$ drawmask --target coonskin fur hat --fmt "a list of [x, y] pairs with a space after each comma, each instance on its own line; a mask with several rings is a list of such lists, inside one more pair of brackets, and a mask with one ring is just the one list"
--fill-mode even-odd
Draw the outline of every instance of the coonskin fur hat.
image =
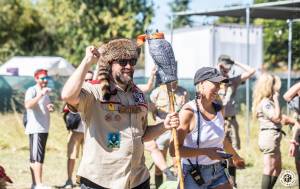
[[101, 81], [100, 86], [101, 90], [103, 93], [103, 100], [104, 100], [108, 101], [110, 98], [112, 94], [109, 87], [109, 81], [110, 77], [109, 77], [111, 65], [110, 65], [113, 61], [117, 60], [126, 59], [137, 59], [138, 57], [138, 48], [136, 43], [135, 42], [128, 39], [117, 39], [109, 42], [100, 46], [101, 47], [97, 50], [99, 51], [101, 55], [98, 61], [98, 80]]
[[103, 62], [110, 63], [115, 60], [128, 59], [137, 59], [138, 57], [138, 48], [136, 42], [133, 41], [128, 39], [122, 38], [124, 39], [116, 39], [109, 42], [105, 44], [100, 47], [101, 51], [101, 57]]

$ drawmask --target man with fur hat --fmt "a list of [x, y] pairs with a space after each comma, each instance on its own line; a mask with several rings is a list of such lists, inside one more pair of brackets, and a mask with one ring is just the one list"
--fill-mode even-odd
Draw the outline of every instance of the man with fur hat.
[[[86, 49], [86, 55], [76, 70], [66, 83], [62, 91], [62, 99], [75, 108], [81, 113], [81, 117], [86, 126], [85, 131], [85, 140], [82, 159], [79, 167], [78, 174], [80, 178], [81, 188], [109, 188], [128, 189], [132, 188], [139, 189], [150, 189], [149, 172], [145, 165], [144, 148], [143, 141], [149, 141], [166, 131], [179, 125], [178, 115], [174, 113], [168, 115], [164, 122], [155, 126], [147, 127], [147, 103], [142, 92], [135, 85], [132, 79], [138, 55], [138, 49], [135, 42], [127, 39], [115, 39], [103, 45], [98, 49], [92, 46]], [[100, 73], [104, 75], [107, 70], [109, 75], [97, 83], [92, 84], [83, 82], [85, 74], [90, 68], [92, 64], [98, 62], [100, 65]], [[101, 82], [108, 82], [109, 85], [103, 86]]]

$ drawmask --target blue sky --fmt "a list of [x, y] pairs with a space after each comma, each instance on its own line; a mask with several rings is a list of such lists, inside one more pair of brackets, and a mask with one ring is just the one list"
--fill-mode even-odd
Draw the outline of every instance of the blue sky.
[[[158, 29], [161, 31], [167, 31], [167, 27], [166, 26], [170, 21], [169, 16], [171, 15], [171, 11], [168, 4], [170, 2], [172, 2], [172, 0], [154, 0], [155, 6], [155, 10], [156, 10], [154, 19], [150, 28], [154, 29]], [[233, 4], [246, 4], [250, 3], [250, 4], [254, 1], [252, 0], [208, 0], [210, 1], [204, 0], [191, 0], [190, 7], [189, 5], [190, 10], [195, 11], [201, 11], [206, 10], [223, 8], [225, 6], [229, 6]], [[192, 18], [197, 22], [204, 22], [208, 20], [203, 17], [198, 18]]]

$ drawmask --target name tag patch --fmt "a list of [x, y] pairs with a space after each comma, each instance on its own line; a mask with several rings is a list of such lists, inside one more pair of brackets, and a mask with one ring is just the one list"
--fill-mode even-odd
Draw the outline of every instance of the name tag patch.
[[137, 106], [139, 105], [134, 105], [132, 106], [120, 106], [119, 112], [122, 113], [138, 113], [142, 111], [141, 107]]

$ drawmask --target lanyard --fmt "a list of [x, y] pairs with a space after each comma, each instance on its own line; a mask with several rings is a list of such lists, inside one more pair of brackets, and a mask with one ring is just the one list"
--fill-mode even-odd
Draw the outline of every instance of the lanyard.
[[[195, 98], [195, 102], [197, 110], [197, 130], [198, 128], [197, 133], [197, 144], [199, 150], [200, 144], [200, 112], [199, 105], [197, 99], [198, 98]], [[196, 158], [196, 163], [198, 166], [198, 155]]]

